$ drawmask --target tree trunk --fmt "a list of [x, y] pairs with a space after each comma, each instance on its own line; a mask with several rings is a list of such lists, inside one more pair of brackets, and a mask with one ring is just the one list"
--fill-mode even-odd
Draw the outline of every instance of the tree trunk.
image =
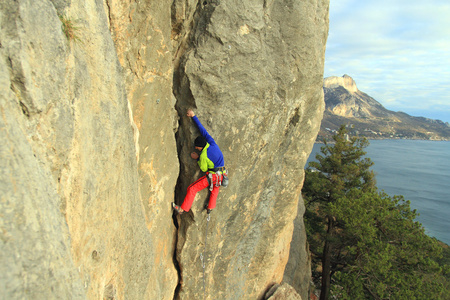
[[330, 241], [332, 234], [333, 226], [333, 221], [332, 217], [328, 217], [328, 226], [327, 233], [323, 250], [322, 259], [322, 284], [321, 289], [320, 300], [327, 300], [329, 299], [331, 280], [331, 241]]

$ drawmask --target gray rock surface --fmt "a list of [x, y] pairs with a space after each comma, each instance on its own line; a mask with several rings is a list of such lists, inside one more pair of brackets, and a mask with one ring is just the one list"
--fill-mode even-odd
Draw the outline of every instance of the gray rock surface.
[[[2, 242], [0, 251], [2, 255], [2, 284], [0, 293], [8, 299], [74, 299], [78, 298], [151, 299], [172, 299], [178, 277], [172, 261], [175, 229], [171, 217], [170, 203], [178, 174], [174, 133], [174, 110], [171, 95], [171, 55], [161, 63], [167, 73], [161, 88], [155, 86], [154, 92], [141, 82], [150, 82], [150, 78], [130, 79], [129, 69], [122, 67], [109, 28], [108, 4], [101, 1], [54, 1], [31, 1], [21, 0], [1, 2], [1, 63], [2, 92], [1, 99], [2, 123], [2, 168], [1, 193]], [[77, 39], [68, 40], [61, 29], [62, 23], [58, 13], [74, 23]], [[133, 34], [132, 54], [144, 55], [141, 44], [147, 42], [147, 36]], [[157, 12], [165, 22], [166, 38], [170, 38], [170, 7], [165, 14]], [[135, 68], [141, 67], [130, 58], [126, 61]], [[149, 49], [153, 56], [158, 56], [157, 49]], [[140, 104], [142, 98], [148, 99], [148, 103]], [[132, 92], [144, 96], [131, 97]], [[141, 104], [146, 110], [136, 109]], [[137, 111], [143, 115], [132, 114]]]
[[10, 86], [9, 74], [5, 61], [1, 59], [0, 64], [0, 98], [0, 108], [1, 112], [0, 123], [0, 237], [0, 295], [4, 299], [84, 299], [85, 295], [80, 278], [71, 255], [68, 227], [59, 209], [61, 198], [52, 179], [50, 169], [42, 165], [36, 157], [25, 133], [27, 130], [20, 121], [22, 111]]
[[309, 299], [307, 298], [303, 298], [298, 294], [294, 288], [289, 285], [285, 283], [281, 285], [280, 284], [276, 284], [272, 287], [270, 289], [266, 294], [264, 299], [267, 300], [296, 300]]
[[[295, 219], [303, 204], [299, 199], [303, 178], [303, 167], [312, 148], [324, 109], [322, 83], [325, 44], [328, 30], [328, 0], [298, 1], [216, 1], [19, 0], [0, 3], [0, 232], [0, 294], [7, 299], [174, 299], [193, 299], [205, 296], [209, 299], [262, 298], [270, 287], [282, 281], [288, 259]], [[181, 201], [188, 185], [200, 175], [197, 165], [188, 157], [198, 132], [184, 111], [192, 106], [203, 123], [222, 148], [230, 173], [230, 187], [222, 190], [207, 231], [205, 214], [201, 209], [208, 193], [200, 193], [191, 212], [174, 220], [169, 202]], [[72, 22], [75, 37], [67, 38], [61, 27], [67, 21]], [[204, 252], [206, 277], [202, 276], [200, 255]], [[308, 265], [297, 264], [299, 271], [309, 276]], [[208, 249], [204, 250], [206, 231], [208, 235]], [[302, 224], [301, 215], [295, 223]]]
[[137, 151], [140, 195], [145, 216], [146, 225], [153, 250], [153, 255], [149, 261], [153, 261], [147, 291], [148, 299], [172, 299], [178, 280], [178, 275], [173, 262], [175, 231], [172, 218], [172, 211], [170, 203], [174, 201], [174, 193], [179, 171], [179, 167], [175, 137], [178, 121], [172, 89], [172, 61], [171, 28], [171, 1], [146, 1], [128, 2], [107, 0], [111, 32], [125, 76], [127, 96], [130, 106], [134, 129], [134, 139]]
[[[303, 216], [305, 209], [303, 205], [299, 205], [297, 215], [294, 221], [294, 230], [290, 248], [289, 259], [284, 272], [283, 282], [284, 282], [290, 285], [300, 294], [303, 299], [309, 299], [309, 288], [311, 280], [311, 261], [304, 223], [303, 220]], [[299, 200], [303, 203], [303, 198]]]
[[[179, 67], [175, 72], [175, 94], [177, 98], [177, 108], [181, 116], [177, 142], [180, 150], [181, 172], [177, 195], [178, 203], [182, 202], [188, 185], [200, 176], [196, 162], [189, 158], [193, 141], [198, 134], [194, 125], [184, 113], [188, 107], [195, 107], [200, 119], [222, 149], [230, 175], [230, 186], [220, 192], [217, 207], [213, 213], [208, 229], [208, 248], [205, 255], [206, 263], [204, 279], [200, 256], [205, 246], [206, 214], [202, 209], [208, 191], [199, 193], [190, 213], [181, 216], [178, 236], [177, 255], [182, 279], [178, 296], [182, 299], [201, 298], [205, 292], [207, 299], [258, 299], [274, 283], [282, 281], [293, 231], [293, 222], [297, 214], [298, 201], [303, 180], [303, 168], [316, 136], [324, 107], [322, 85], [323, 58], [328, 27], [328, 2], [278, 1], [204, 1], [193, 15], [193, 26], [183, 50]], [[201, 285], [205, 279], [205, 290]]]

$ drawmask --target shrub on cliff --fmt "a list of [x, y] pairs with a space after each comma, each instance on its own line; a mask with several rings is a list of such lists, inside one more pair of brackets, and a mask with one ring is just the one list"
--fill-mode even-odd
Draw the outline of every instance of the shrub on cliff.
[[82, 42], [81, 41], [79, 36], [79, 32], [80, 28], [76, 25], [76, 21], [73, 20], [64, 15], [59, 15], [59, 18], [61, 22], [61, 28], [68, 41]]

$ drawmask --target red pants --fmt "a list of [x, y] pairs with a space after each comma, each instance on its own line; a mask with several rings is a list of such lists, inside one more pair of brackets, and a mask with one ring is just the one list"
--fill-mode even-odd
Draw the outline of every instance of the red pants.
[[[189, 211], [191, 207], [195, 197], [197, 193], [205, 188], [211, 187], [208, 181], [207, 175], [205, 175], [197, 180], [197, 181], [193, 183], [188, 187], [186, 196], [181, 207], [185, 211]], [[216, 205], [216, 201], [219, 191], [220, 187], [216, 187], [217, 179], [221, 180], [223, 175], [217, 176], [216, 174], [212, 174], [214, 187], [210, 194], [209, 204], [208, 205], [208, 209], [214, 209]]]

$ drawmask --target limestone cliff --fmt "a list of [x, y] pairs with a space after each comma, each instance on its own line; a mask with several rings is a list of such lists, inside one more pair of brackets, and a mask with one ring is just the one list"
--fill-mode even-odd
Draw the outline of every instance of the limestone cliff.
[[191, 15], [183, 16], [176, 24], [182, 24], [182, 20], [192, 20], [192, 29], [176, 26], [181, 50], [176, 50], [180, 59], [179, 67], [175, 70], [174, 93], [177, 98], [177, 108], [181, 117], [177, 140], [181, 165], [180, 179], [177, 190], [177, 201], [181, 203], [188, 185], [199, 176], [197, 164], [189, 158], [194, 138], [199, 134], [185, 113], [187, 107], [196, 107], [200, 119], [223, 150], [230, 177], [230, 187], [221, 191], [218, 202], [207, 231], [206, 214], [203, 208], [208, 192], [201, 192], [190, 213], [179, 218], [177, 254], [181, 272], [180, 299], [198, 299], [203, 295], [201, 254], [204, 250], [206, 233], [209, 247], [206, 253], [206, 275], [205, 292], [208, 298], [229, 299], [254, 299], [262, 297], [267, 288], [282, 281], [293, 231], [293, 221], [296, 216], [300, 192], [303, 179], [303, 168], [318, 130], [323, 107], [322, 88], [323, 53], [327, 35], [327, 21], [328, 3], [324, 1], [267, 1], [256, 3], [252, 1], [203, 1]]
[[[0, 282], [0, 294], [9, 299], [174, 299], [208, 298], [215, 299], [263, 298], [270, 288], [286, 279], [305, 298], [309, 271], [302, 218], [303, 204], [300, 199], [304, 165], [313, 145], [324, 109], [322, 83], [324, 52], [328, 26], [328, 0], [293, 1], [216, 1], [19, 0], [0, 2], [0, 137]], [[193, 140], [199, 133], [184, 113], [191, 106], [221, 147], [230, 173], [230, 187], [220, 192], [217, 206], [207, 227], [203, 203], [207, 196], [206, 191], [199, 194], [190, 213], [173, 219], [170, 202], [182, 201], [187, 186], [200, 175], [194, 161], [189, 158]], [[296, 293], [285, 286], [276, 293], [276, 285], [267, 296]], [[300, 245], [291, 245], [296, 217], [296, 234]], [[200, 259], [202, 251], [205, 259], [205, 278]], [[208, 236], [208, 248], [204, 251], [206, 232]]]

